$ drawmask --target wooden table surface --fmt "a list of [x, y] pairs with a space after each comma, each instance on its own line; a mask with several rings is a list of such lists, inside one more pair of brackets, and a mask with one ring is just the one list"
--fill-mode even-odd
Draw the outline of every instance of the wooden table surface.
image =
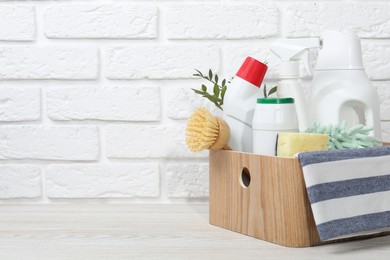
[[44, 205], [20, 204], [16, 205], [0, 204], [0, 260], [15, 259], [157, 259], [312, 259], [390, 259], [390, 236], [307, 248], [286, 248], [216, 227], [208, 225], [208, 205], [199, 205], [189, 204], [185, 205], [103, 204], [48, 204]]

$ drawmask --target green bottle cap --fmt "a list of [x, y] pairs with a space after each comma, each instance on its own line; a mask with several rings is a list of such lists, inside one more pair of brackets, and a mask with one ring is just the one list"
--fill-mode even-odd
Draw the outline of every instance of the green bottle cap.
[[257, 101], [258, 104], [290, 104], [294, 103], [294, 99], [292, 98], [258, 98]]

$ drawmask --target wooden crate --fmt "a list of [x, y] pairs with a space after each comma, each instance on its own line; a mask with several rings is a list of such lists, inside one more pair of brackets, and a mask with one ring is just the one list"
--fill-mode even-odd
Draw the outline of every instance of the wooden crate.
[[321, 244], [312, 213], [305, 186], [302, 170], [298, 158], [283, 158], [221, 150], [223, 151], [210, 151], [210, 199], [210, 224], [247, 235], [277, 244], [290, 247], [307, 247]]

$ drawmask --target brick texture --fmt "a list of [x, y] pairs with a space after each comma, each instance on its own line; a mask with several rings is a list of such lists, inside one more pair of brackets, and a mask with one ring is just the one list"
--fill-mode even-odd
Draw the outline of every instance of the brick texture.
[[44, 16], [45, 35], [50, 38], [155, 38], [157, 35], [157, 8], [153, 6], [137, 5], [111, 5], [59, 5], [53, 6], [47, 9]]
[[171, 198], [184, 198], [188, 197], [193, 198], [197, 198], [208, 197], [208, 180], [209, 176], [208, 171], [208, 164], [202, 163], [197, 163], [195, 164], [169, 164], [167, 167], [168, 197]]
[[376, 87], [380, 101], [380, 109], [381, 119], [384, 120], [390, 120], [390, 86], [389, 82], [374, 82], [374, 87]]
[[330, 2], [319, 2], [303, 2], [290, 4], [286, 7], [287, 33], [288, 37], [302, 37], [319, 36], [322, 31], [328, 29], [332, 29], [356, 32], [360, 37], [367, 38], [388, 38], [390, 35], [390, 23], [389, 19], [390, 5], [385, 2], [370, 2], [366, 1], [362, 2], [340, 3]]
[[[222, 111], [219, 109], [211, 102], [207, 99], [202, 97], [194, 92], [191, 88], [197, 89], [201, 89], [201, 85], [205, 82], [201, 82], [200, 81], [189, 84], [180, 84], [180, 86], [173, 86], [167, 89], [167, 114], [169, 118], [174, 119], [187, 119], [191, 115], [195, 108], [200, 106], [205, 107], [214, 115], [218, 116], [222, 116]], [[189, 85], [185, 87], [184, 85]]]
[[0, 4], [0, 40], [11, 41], [31, 41], [35, 39], [35, 29], [36, 25], [35, 20], [35, 8], [32, 6], [18, 6], [6, 5]]
[[215, 70], [219, 70], [219, 59], [220, 57], [219, 50], [216, 46], [180, 45], [147, 45], [143, 46], [123, 47], [111, 47], [106, 50], [106, 66], [107, 68], [106, 77], [110, 79], [140, 79], [144, 78], [157, 79], [166, 79], [191, 78], [195, 68], [202, 70], [207, 70], [211, 68]]
[[277, 35], [279, 30], [278, 27], [278, 9], [274, 4], [264, 3], [256, 5], [250, 4], [240, 4], [229, 5], [223, 4], [175, 4], [167, 7], [165, 24], [168, 39], [235, 39], [258, 38], [263, 38]]
[[362, 48], [363, 60], [366, 71], [368, 76], [373, 80], [390, 80], [390, 65], [389, 61], [390, 53], [390, 44], [362, 44]]
[[0, 159], [26, 159], [81, 160], [93, 160], [97, 159], [99, 148], [98, 133], [96, 127], [81, 127], [59, 126], [24, 126], [0, 126]]
[[14, 87], [0, 87], [0, 121], [6, 122], [21, 121], [27, 121], [38, 120], [40, 117], [40, 89], [35, 87], [28, 88]]
[[0, 80], [3, 79], [96, 79], [98, 71], [98, 53], [96, 48], [70, 47], [40, 46], [0, 46]]
[[155, 197], [159, 195], [159, 170], [157, 164], [95, 164], [91, 165], [75, 164], [69, 165], [50, 165], [47, 169], [46, 173], [47, 179], [46, 183], [47, 193], [49, 198], [119, 198], [142, 197]]
[[36, 198], [41, 196], [41, 172], [39, 166], [27, 165], [0, 165], [0, 199], [28, 198]]
[[106, 129], [106, 134], [107, 154], [109, 158], [171, 158], [194, 157], [204, 157], [208, 154], [204, 152], [198, 153], [193, 153], [188, 150], [185, 144], [185, 129], [183, 126], [141, 125], [109, 125]]
[[88, 87], [69, 87], [71, 88], [51, 89], [47, 91], [47, 107], [49, 117], [54, 120], [84, 120], [88, 119], [105, 120], [140, 121], [158, 121], [160, 118], [160, 96], [158, 87], [151, 88], [141, 87], [108, 87], [104, 88]]

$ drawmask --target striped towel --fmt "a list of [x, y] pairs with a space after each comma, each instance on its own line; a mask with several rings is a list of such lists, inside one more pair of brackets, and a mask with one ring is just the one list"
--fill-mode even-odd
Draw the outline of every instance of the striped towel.
[[328, 240], [390, 231], [390, 146], [372, 148], [309, 152], [297, 154], [303, 170], [308, 195], [311, 205], [313, 214], [321, 240]]

